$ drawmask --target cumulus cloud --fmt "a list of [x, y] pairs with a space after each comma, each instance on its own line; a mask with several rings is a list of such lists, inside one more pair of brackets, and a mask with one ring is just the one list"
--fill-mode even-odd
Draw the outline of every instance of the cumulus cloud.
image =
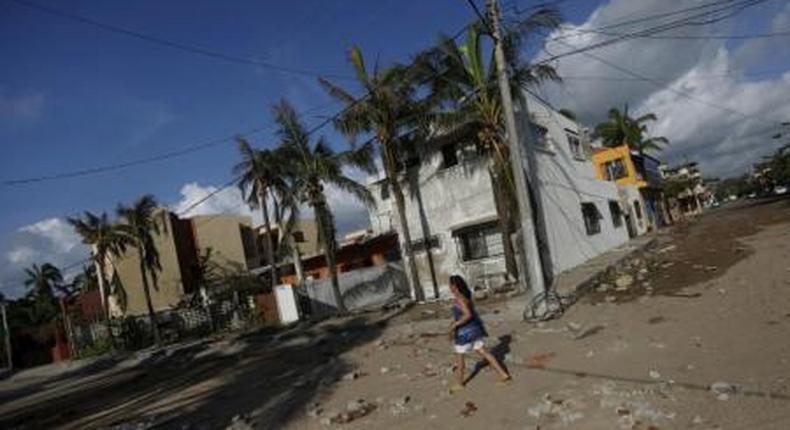
[[0, 267], [0, 292], [7, 296], [15, 297], [24, 294], [24, 269], [34, 264], [51, 263], [61, 268], [79, 261], [89, 256], [89, 248], [82, 244], [80, 238], [66, 221], [60, 218], [50, 218], [16, 229], [10, 236], [4, 246], [3, 263]]
[[[603, 62], [582, 53], [566, 57], [554, 62], [561, 76], [569, 77], [561, 84], [546, 86], [546, 95], [559, 107], [567, 107], [575, 111], [583, 121], [591, 125], [603, 120], [610, 106], [622, 108], [627, 102], [634, 116], [653, 111], [660, 119], [650, 127], [651, 134], [669, 137], [671, 144], [660, 156], [669, 162], [678, 162], [688, 157], [700, 162], [706, 174], [724, 176], [742, 173], [750, 164], [775, 149], [776, 145], [771, 138], [780, 122], [790, 120], [790, 106], [786, 102], [790, 96], [790, 72], [756, 81], [748, 72], [766, 66], [770, 56], [790, 57], [784, 45], [786, 39], [765, 39], [741, 41], [701, 39], [650, 39], [640, 38], [589, 51]], [[550, 54], [542, 54], [538, 60], [606, 40], [613, 37], [587, 31], [598, 27], [639, 17], [688, 8], [688, 2], [681, 0], [651, 0], [643, 1], [614, 0], [598, 8], [582, 25], [562, 27], [548, 38], [546, 49]], [[775, 31], [790, 21], [790, 5], [783, 5], [768, 19], [769, 10], [762, 13], [764, 24], [759, 30], [738, 21], [739, 15], [718, 25], [685, 27], [661, 34], [694, 36], [740, 32], [736, 28], [749, 27], [753, 31]], [[643, 80], [609, 66], [606, 61], [660, 83]], [[619, 32], [633, 31], [658, 22], [611, 30]], [[789, 71], [786, 61], [780, 63]]]
[[43, 111], [45, 100], [43, 93], [36, 93], [24, 94], [13, 96], [0, 91], [0, 118], [5, 117], [13, 119], [35, 119], [39, 117]]

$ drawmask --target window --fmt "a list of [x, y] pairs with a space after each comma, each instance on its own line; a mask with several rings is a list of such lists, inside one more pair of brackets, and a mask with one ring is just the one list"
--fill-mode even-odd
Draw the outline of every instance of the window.
[[584, 148], [582, 147], [581, 142], [577, 134], [570, 130], [566, 130], [566, 137], [568, 141], [570, 151], [574, 158], [579, 159], [586, 159], [584, 152]]
[[628, 173], [622, 158], [620, 158], [604, 163], [604, 171], [606, 179], [610, 181], [615, 181], [622, 178], [626, 177]]
[[296, 243], [302, 243], [306, 242], [304, 234], [302, 231], [294, 231], [292, 234], [293, 238]]
[[436, 234], [426, 239], [420, 239], [412, 242], [412, 250], [416, 252], [421, 252], [426, 250], [426, 242], [427, 242], [429, 249], [439, 248], [439, 238]]
[[458, 158], [457, 148], [455, 144], [448, 144], [441, 147], [442, 159], [442, 168], [448, 168], [457, 165], [459, 161]]
[[642, 211], [642, 209], [639, 201], [635, 200], [634, 201], [634, 208], [636, 215], [639, 220], [641, 220], [643, 216]]
[[594, 235], [600, 233], [601, 229], [600, 220], [602, 217], [595, 204], [587, 202], [589, 203], [582, 203], [581, 208], [587, 235]]
[[609, 204], [609, 208], [612, 219], [612, 223], [614, 228], [620, 228], [623, 224], [623, 214], [620, 206], [618, 202], [610, 199]]
[[389, 184], [386, 180], [381, 184], [380, 197], [382, 201], [386, 201], [390, 197]]
[[461, 256], [463, 261], [469, 261], [498, 256], [503, 255], [504, 249], [500, 232], [496, 223], [489, 223], [459, 230], [453, 234], [459, 239], [461, 251]]
[[530, 130], [534, 139], [535, 145], [545, 147], [549, 145], [548, 136], [548, 129], [540, 125], [530, 122]]

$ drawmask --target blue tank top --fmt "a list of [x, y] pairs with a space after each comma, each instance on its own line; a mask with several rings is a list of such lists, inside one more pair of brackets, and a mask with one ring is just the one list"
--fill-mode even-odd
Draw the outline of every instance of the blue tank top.
[[[455, 344], [462, 345], [472, 343], [485, 337], [488, 335], [482, 321], [479, 317], [472, 303], [469, 304], [469, 305], [472, 316], [470, 320], [457, 328], [455, 338]], [[459, 306], [455, 304], [452, 309], [454, 321], [458, 321], [463, 317], [463, 313]]]

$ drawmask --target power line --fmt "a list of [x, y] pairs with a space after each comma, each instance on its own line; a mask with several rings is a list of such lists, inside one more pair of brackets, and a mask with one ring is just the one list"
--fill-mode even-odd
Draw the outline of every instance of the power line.
[[283, 66], [247, 57], [238, 56], [182, 43], [111, 24], [106, 23], [48, 6], [43, 5], [27, 0], [7, 0], [9, 1], [44, 13], [84, 24], [107, 31], [132, 37], [141, 40], [209, 58], [217, 59], [233, 63], [267, 69], [280, 73], [314, 77], [327, 76], [340, 80], [355, 80], [351, 76], [322, 74], [317, 71]]
[[[272, 129], [274, 125], [270, 125], [265, 127], [258, 127], [241, 134], [237, 134], [172, 151], [156, 155], [128, 161], [86, 168], [70, 171], [32, 177], [11, 179], [3, 180], [0, 185], [5, 186], [13, 186], [86, 176], [104, 173], [108, 172], [184, 156], [196, 152], [202, 151], [224, 143], [233, 142], [238, 137], [256, 134]], [[308, 109], [300, 113], [299, 116], [304, 116], [315, 111], [319, 111], [336, 103], [337, 102], [334, 101]]]
[[[740, 74], [736, 73], [708, 74], [697, 76], [696, 79], [711, 80], [729, 78], [747, 78], [787, 72], [783, 69], [777, 69], [773, 70], [764, 70]], [[592, 75], [560, 75], [562, 80], [597, 81], [613, 81], [618, 82], [635, 81], [639, 82], [646, 81], [646, 79], [631, 77], [619, 77]], [[681, 76], [675, 76], [673, 77], [655, 77], [652, 79], [669, 82], [674, 81]]]
[[[790, 31], [786, 31], [782, 32], [757, 33], [751, 34], [737, 34], [727, 35], [723, 34], [701, 35], [651, 35], [637, 36], [640, 38], [659, 39], [678, 40], [740, 40], [757, 39], [781, 37], [785, 37], [790, 36]], [[588, 32], [593, 33], [611, 36], [621, 36], [625, 34], [621, 33], [609, 32], [593, 30], [588, 30]]]
[[[554, 55], [541, 61], [537, 64], [546, 64], [552, 61], [607, 46], [624, 41], [666, 31], [675, 28], [692, 25], [705, 25], [729, 18], [739, 11], [769, 0], [745, 0], [727, 7], [705, 12], [675, 20], [670, 22], [646, 29], [630, 33], [626, 33], [621, 36], [595, 43], [582, 47], [575, 47], [571, 50], [566, 52]], [[695, 22], [691, 20], [694, 18], [703, 18], [709, 15], [715, 15], [728, 9], [732, 9], [729, 14], [712, 18], [704, 22]], [[565, 43], [559, 37], [547, 40], [557, 42], [567, 46], [572, 46]]]

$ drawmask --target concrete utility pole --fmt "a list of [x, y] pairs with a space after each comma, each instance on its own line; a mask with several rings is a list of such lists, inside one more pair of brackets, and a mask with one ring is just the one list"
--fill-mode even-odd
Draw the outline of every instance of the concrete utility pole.
[[[529, 190], [526, 180], [526, 174], [523, 163], [524, 158], [517, 132], [516, 123], [507, 71], [507, 65], [501, 41], [501, 37], [498, 6], [496, 0], [487, 0], [490, 27], [495, 45], [495, 58], [498, 76], [498, 80], [506, 126], [511, 165], [515, 179], [516, 193], [520, 216], [520, 222], [523, 248], [522, 254], [526, 263], [526, 274], [522, 274], [521, 278], [522, 282], [528, 279], [527, 285], [522, 286], [523, 291], [529, 289], [533, 296], [545, 292], [542, 264], [539, 253], [529, 196]], [[525, 137], [528, 146], [534, 144], [532, 134], [528, 130]], [[526, 99], [523, 104], [524, 114], [529, 118]]]
[[11, 345], [11, 334], [8, 327], [6, 311], [6, 303], [0, 301], [0, 310], [2, 313], [2, 320], [4, 336], [4, 343], [7, 357], [8, 367], [9, 371], [13, 369], [13, 363]]

